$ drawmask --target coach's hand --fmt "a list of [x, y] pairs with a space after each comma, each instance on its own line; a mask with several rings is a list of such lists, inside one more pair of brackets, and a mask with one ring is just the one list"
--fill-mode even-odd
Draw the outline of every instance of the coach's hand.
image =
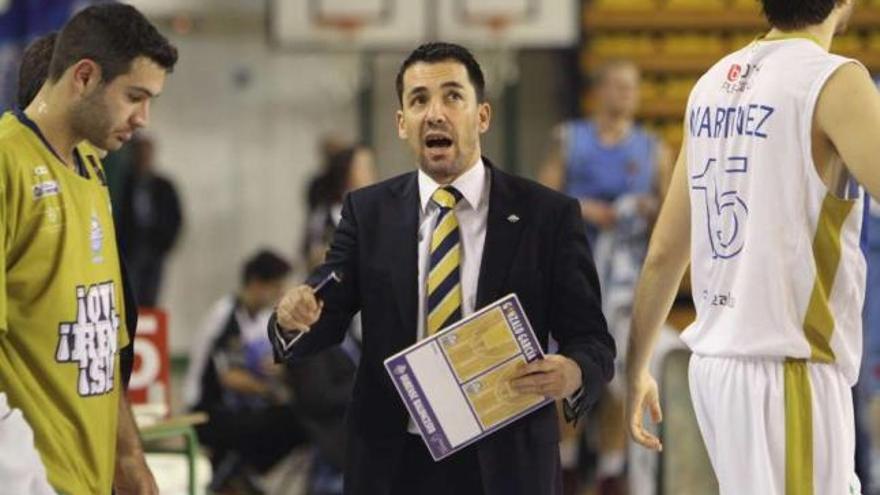
[[582, 374], [581, 369], [575, 361], [562, 355], [554, 354], [548, 354], [543, 358], [521, 366], [511, 378], [511, 387], [520, 394], [536, 394], [555, 399], [561, 399], [572, 396], [582, 386]]
[[647, 448], [658, 451], [662, 451], [662, 445], [659, 439], [645, 428], [643, 415], [645, 408], [649, 409], [652, 422], [656, 425], [662, 421], [662, 413], [659, 401], [659, 394], [656, 380], [646, 371], [629, 380], [627, 391], [626, 416], [630, 433], [634, 441]]
[[323, 305], [315, 296], [314, 291], [309, 285], [301, 285], [288, 291], [277, 306], [277, 322], [282, 328], [290, 330], [297, 330], [303, 332], [308, 332], [313, 324], [320, 318]]

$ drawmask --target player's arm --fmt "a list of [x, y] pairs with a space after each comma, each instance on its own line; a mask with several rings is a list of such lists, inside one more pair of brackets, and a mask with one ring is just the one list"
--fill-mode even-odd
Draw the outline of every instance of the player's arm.
[[842, 66], [829, 78], [822, 91], [817, 102], [814, 119], [819, 128], [829, 139], [852, 175], [875, 199], [880, 198], [880, 166], [877, 161], [880, 156], [880, 94], [866, 69], [859, 64], [849, 63]]
[[673, 171], [672, 180], [654, 230], [636, 291], [627, 356], [627, 420], [631, 434], [637, 442], [647, 447], [659, 450], [661, 446], [659, 440], [643, 428], [643, 412], [646, 407], [650, 409], [653, 421], [658, 422], [662, 420], [656, 383], [649, 373], [648, 366], [661, 328], [675, 299], [680, 283], [689, 261], [690, 224], [690, 210], [685, 152], [687, 144], [683, 144]]
[[116, 493], [123, 495], [133, 494], [142, 495], [159, 495], [159, 491], [154, 478], [145, 460], [143, 448], [135, 421], [125, 394], [120, 394], [117, 433], [117, 450], [114, 485]]

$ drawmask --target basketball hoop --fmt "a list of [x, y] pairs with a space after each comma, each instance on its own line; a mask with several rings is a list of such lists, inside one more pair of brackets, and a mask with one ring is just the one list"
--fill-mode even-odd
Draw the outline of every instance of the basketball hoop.
[[504, 33], [514, 20], [512, 16], [500, 14], [495, 14], [497, 15], [488, 16], [479, 21], [486, 26], [492, 34], [493, 37], [502, 37]]
[[358, 33], [370, 19], [354, 15], [336, 15], [332, 16], [324, 15], [319, 15], [316, 20], [316, 25], [323, 29], [333, 30], [341, 33], [344, 37], [354, 39]]
[[515, 16], [509, 15], [502, 13], [495, 13], [483, 16], [471, 15], [467, 16], [466, 21], [468, 24], [485, 26], [493, 39], [498, 40], [502, 40], [507, 29], [517, 20]]

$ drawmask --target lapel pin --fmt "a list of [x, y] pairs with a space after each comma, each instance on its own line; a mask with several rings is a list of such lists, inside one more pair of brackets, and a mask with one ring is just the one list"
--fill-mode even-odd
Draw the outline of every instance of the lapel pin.
[[508, 222], [513, 223], [517, 223], [520, 219], [517, 215], [513, 214], [511, 214], [511, 215], [507, 217]]

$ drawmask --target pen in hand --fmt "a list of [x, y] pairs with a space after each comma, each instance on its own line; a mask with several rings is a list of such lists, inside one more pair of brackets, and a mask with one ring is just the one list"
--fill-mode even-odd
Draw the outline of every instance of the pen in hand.
[[313, 324], [320, 318], [323, 307], [323, 301], [319, 299], [329, 286], [340, 284], [344, 278], [341, 273], [334, 270], [318, 282], [314, 287], [303, 284], [288, 291], [279, 303], [276, 310], [277, 318], [277, 323], [283, 331], [293, 331], [308, 332]]
[[320, 296], [324, 288], [332, 283], [333, 285], [338, 284], [342, 282], [343, 278], [342, 274], [334, 270], [333, 270], [313, 287], [313, 291], [315, 296]]

